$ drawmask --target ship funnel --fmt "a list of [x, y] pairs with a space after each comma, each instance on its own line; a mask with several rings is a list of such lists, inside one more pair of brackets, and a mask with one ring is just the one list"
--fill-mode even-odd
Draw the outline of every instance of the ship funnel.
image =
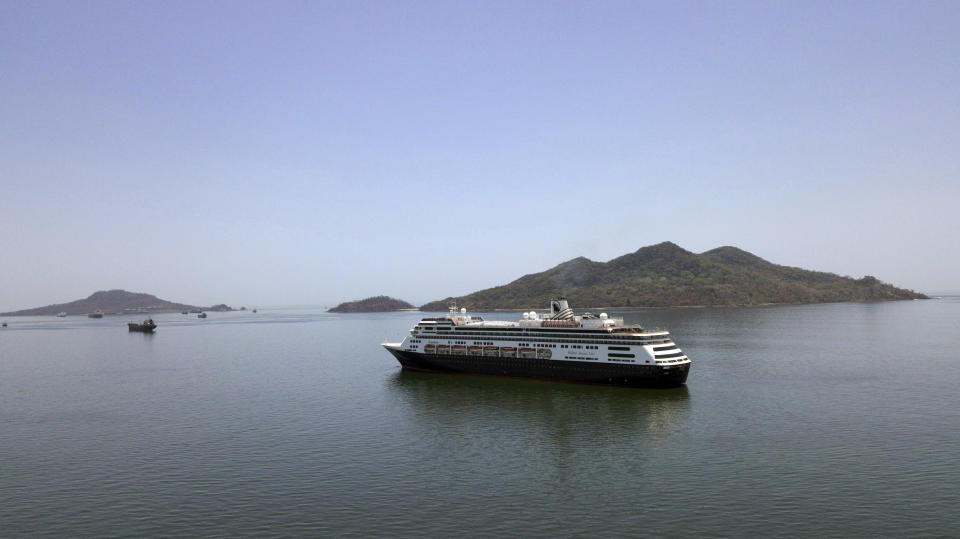
[[572, 320], [574, 317], [573, 311], [569, 306], [566, 298], [562, 297], [551, 301], [551, 319], [558, 320]]

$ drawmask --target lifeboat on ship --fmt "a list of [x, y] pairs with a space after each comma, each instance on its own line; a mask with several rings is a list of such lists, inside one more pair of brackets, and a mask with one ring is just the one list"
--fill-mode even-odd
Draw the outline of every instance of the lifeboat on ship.
[[524, 358], [534, 358], [536, 354], [536, 350], [533, 348], [520, 348], [518, 352], [519, 357]]
[[437, 353], [440, 354], [445, 354], [449, 353], [449, 345], [437, 345]]
[[452, 348], [452, 353], [456, 355], [465, 355], [466, 351], [466, 347], [463, 345], [454, 345]]
[[495, 346], [486, 346], [484, 349], [484, 355], [487, 356], [498, 356], [499, 354], [499, 348]]
[[431, 353], [431, 354], [436, 352], [436, 346], [433, 344], [428, 344], [424, 346], [424, 352], [427, 353]]
[[505, 357], [516, 357], [517, 351], [518, 350], [514, 347], [502, 347], [502, 356]]
[[482, 355], [483, 348], [480, 346], [469, 346], [468, 351], [469, 355]]

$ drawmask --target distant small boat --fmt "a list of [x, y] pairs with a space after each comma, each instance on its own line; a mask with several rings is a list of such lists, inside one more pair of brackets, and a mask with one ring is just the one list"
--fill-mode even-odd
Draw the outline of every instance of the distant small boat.
[[60, 312], [56, 314], [56, 317], [66, 317], [67, 315], [67, 313], [65, 312]]
[[255, 309], [252, 309], [253, 314], [254, 313], [257, 313], [257, 309], [253, 308]]
[[149, 318], [141, 323], [136, 323], [132, 322], [128, 323], [128, 331], [133, 332], [137, 332], [152, 333], [156, 329], [157, 325], [152, 319], [153, 318]]
[[202, 312], [197, 315], [198, 318], [207, 318], [207, 314], [203, 312]]
[[193, 313], [201, 313], [202, 311], [198, 309], [194, 309], [196, 310], [191, 310], [188, 312]]
[[102, 318], [104, 313], [100, 310], [96, 310], [96, 311], [88, 313], [88, 318]]
[[6, 322], [2, 322], [4, 323], [0, 324], [0, 327], [8, 327], [8, 324]]
[[188, 311], [181, 311], [181, 314], [185, 315], [189, 314]]

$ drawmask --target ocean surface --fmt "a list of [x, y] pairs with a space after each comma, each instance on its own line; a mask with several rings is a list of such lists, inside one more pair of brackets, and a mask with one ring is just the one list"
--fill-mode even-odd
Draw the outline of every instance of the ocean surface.
[[[403, 372], [379, 342], [402, 339], [421, 313], [333, 315], [309, 310], [211, 313], [206, 321], [180, 314], [159, 315], [156, 335], [127, 333], [127, 317], [9, 317], [0, 332], [0, 535], [7, 537], [70, 536], [573, 536], [957, 537], [960, 530], [960, 297], [924, 301], [712, 309], [653, 309], [621, 312], [628, 321], [668, 329], [694, 362], [685, 388], [649, 390], [512, 379]], [[517, 312], [483, 316], [516, 319]]]

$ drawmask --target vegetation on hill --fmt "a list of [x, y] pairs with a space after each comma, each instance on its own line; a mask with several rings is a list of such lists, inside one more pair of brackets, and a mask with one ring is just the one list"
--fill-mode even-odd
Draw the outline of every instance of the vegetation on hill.
[[69, 315], [80, 315], [99, 310], [107, 314], [127, 314], [135, 312], [173, 312], [198, 309], [216, 311], [228, 311], [232, 310], [229, 306], [222, 304], [207, 308], [172, 302], [160, 299], [150, 294], [128, 292], [124, 290], [116, 289], [107, 291], [98, 291], [86, 298], [67, 303], [57, 304], [0, 314], [7, 316], [52, 315], [65, 311]]
[[328, 310], [328, 312], [344, 313], [365, 312], [386, 312], [404, 309], [416, 309], [415, 306], [405, 301], [381, 295], [351, 302], [345, 302], [335, 307]]
[[774, 264], [741, 249], [725, 246], [699, 254], [689, 252], [670, 242], [663, 242], [602, 263], [579, 257], [540, 273], [526, 275], [508, 284], [480, 291], [461, 297], [451, 297], [422, 305], [423, 311], [444, 311], [452, 303], [475, 310], [544, 308], [553, 297], [563, 295], [577, 308], [602, 307], [729, 306], [780, 303], [807, 303], [912, 299], [923, 299], [925, 295], [886, 284], [871, 276], [858, 279]]

